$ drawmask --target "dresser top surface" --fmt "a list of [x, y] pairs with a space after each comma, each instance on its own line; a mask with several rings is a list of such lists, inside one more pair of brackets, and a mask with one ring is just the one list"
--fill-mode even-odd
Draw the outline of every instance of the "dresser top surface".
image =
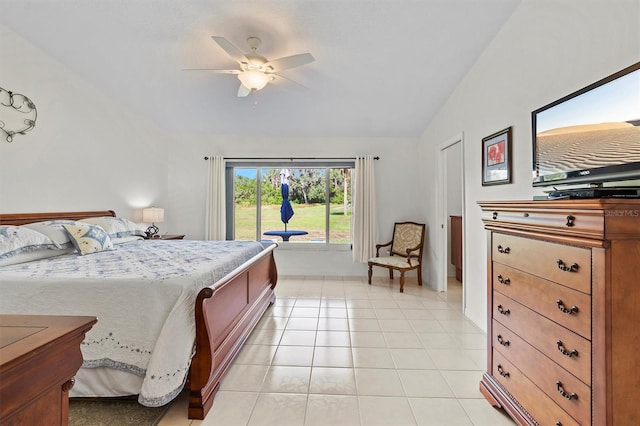
[[43, 347], [60, 338], [69, 335], [87, 332], [97, 320], [94, 316], [61, 316], [39, 315], [0, 315], [0, 365], [4, 366], [25, 354]]
[[484, 201], [478, 201], [479, 205], [484, 208], [488, 208], [491, 206], [516, 207], [542, 208], [557, 209], [575, 208], [584, 209], [609, 209], [614, 208], [619, 205], [630, 205], [640, 208], [640, 199], [626, 198], [596, 198], [592, 199], [573, 199], [551, 200], [506, 200]]

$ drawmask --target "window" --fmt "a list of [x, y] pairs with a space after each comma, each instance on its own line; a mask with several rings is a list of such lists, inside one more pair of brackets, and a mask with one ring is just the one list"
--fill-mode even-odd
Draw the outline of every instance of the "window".
[[[227, 184], [227, 200], [235, 200], [227, 205], [227, 238], [242, 240], [258, 240], [272, 238], [281, 241], [280, 237], [264, 236], [265, 231], [300, 230], [308, 234], [292, 236], [289, 242], [294, 243], [307, 242], [331, 244], [351, 244], [351, 178], [354, 165], [352, 161], [332, 162], [249, 162], [227, 161], [226, 180]], [[289, 199], [294, 213], [286, 225], [282, 220], [281, 213], [283, 198], [281, 186], [283, 174], [288, 174]]]

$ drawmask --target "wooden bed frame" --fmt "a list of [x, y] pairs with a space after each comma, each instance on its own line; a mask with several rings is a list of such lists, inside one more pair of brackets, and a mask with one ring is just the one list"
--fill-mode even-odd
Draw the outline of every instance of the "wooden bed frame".
[[[274, 289], [277, 281], [277, 271], [273, 253], [273, 245], [220, 280], [201, 290], [198, 295], [195, 306], [196, 338], [196, 352], [192, 360], [187, 385], [190, 391], [189, 400], [188, 417], [192, 419], [204, 419], [211, 407], [223, 375], [249, 335], [270, 304], [275, 301]], [[78, 220], [91, 217], [104, 216], [117, 216], [113, 210], [100, 211], [14, 214], [0, 214], [0, 225], [19, 225], [35, 222], [60, 219]]]

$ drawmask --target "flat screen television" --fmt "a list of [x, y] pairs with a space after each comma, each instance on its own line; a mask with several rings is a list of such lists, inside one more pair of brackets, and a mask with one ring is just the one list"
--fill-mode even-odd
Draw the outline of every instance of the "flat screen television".
[[588, 183], [587, 187], [602, 187], [604, 182], [619, 182], [640, 179], [640, 61], [614, 74], [538, 109], [532, 112], [533, 160], [533, 187]]

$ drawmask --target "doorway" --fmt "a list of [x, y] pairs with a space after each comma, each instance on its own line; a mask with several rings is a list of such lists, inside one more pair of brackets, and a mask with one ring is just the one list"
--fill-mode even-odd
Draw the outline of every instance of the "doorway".
[[[447, 299], [459, 300], [462, 312], [465, 306], [464, 273], [462, 258], [464, 235], [461, 229], [464, 223], [464, 173], [463, 134], [460, 134], [437, 146], [438, 168], [438, 206], [440, 229], [439, 248], [440, 256], [438, 280], [438, 291], [447, 292]], [[459, 256], [459, 261], [453, 266], [457, 256]], [[452, 236], [452, 230], [455, 237], [455, 242]], [[452, 259], [452, 247], [454, 252]]]

